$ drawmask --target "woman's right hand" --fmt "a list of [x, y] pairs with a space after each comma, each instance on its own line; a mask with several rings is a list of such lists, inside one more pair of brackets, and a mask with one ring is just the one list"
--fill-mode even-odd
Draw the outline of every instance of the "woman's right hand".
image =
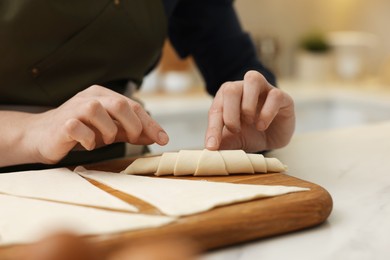
[[80, 92], [59, 107], [40, 114], [36, 114], [30, 122], [29, 128], [26, 133], [27, 139], [34, 149], [33, 152], [37, 157], [34, 161], [49, 164], [56, 163], [68, 154], [68, 152], [77, 146], [80, 145], [87, 150], [92, 150], [98, 147], [116, 142], [126, 142], [134, 144], [145, 145], [156, 143], [163, 145], [167, 144], [169, 140], [168, 136], [159, 124], [150, 117], [140, 104], [120, 94], [106, 88], [100, 86], [94, 85], [85, 90]]

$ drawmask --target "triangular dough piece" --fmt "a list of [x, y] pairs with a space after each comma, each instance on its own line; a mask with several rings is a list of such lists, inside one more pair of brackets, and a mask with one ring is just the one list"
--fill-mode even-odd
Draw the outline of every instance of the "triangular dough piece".
[[175, 167], [173, 172], [175, 176], [192, 175], [194, 174], [194, 169], [196, 169], [198, 164], [199, 158], [201, 157], [202, 151], [203, 150], [180, 150], [176, 161]]
[[49, 234], [58, 231], [67, 231], [74, 232], [81, 235], [92, 235], [113, 233], [134, 230], [158, 227], [172, 222], [176, 219], [170, 217], [116, 212], [91, 208], [77, 206], [12, 196], [0, 194], [0, 210], [1, 214], [0, 221], [0, 245], [5, 245], [34, 242]]
[[152, 157], [138, 158], [123, 171], [127, 174], [135, 174], [146, 175], [154, 173], [158, 172], [157, 171], [161, 156], [154, 156], [156, 157]]
[[266, 161], [263, 155], [261, 154], [247, 154], [252, 164], [254, 171], [254, 172], [259, 173], [267, 173], [267, 166]]
[[267, 172], [281, 172], [281, 168], [282, 169], [286, 170], [287, 167], [281, 163], [278, 159], [274, 158], [267, 158], [266, 160], [267, 168]]
[[158, 176], [169, 175], [173, 174], [176, 160], [178, 154], [174, 152], [166, 152], [161, 156], [157, 171], [155, 175]]
[[66, 168], [56, 168], [52, 169], [35, 171], [29, 171], [0, 174], [0, 193], [8, 194], [26, 197], [50, 200], [69, 203], [93, 206], [130, 211], [139, 211], [136, 207], [117, 198], [98, 188], [83, 178]]
[[189, 215], [206, 211], [220, 205], [225, 205], [258, 198], [281, 195], [292, 192], [305, 191], [310, 189], [291, 186], [281, 186], [259, 185], [237, 184], [215, 182], [188, 180], [182, 180], [131, 175], [120, 174], [98, 171], [93, 171], [87, 170], [81, 167], [79, 167], [74, 170], [85, 177], [90, 178], [113, 188], [141, 199], [153, 205], [165, 214], [172, 216], [178, 216]]
[[229, 175], [226, 169], [224, 160], [223, 159], [221, 155], [218, 151], [210, 151], [206, 149], [204, 149], [201, 154], [200, 158], [199, 158], [197, 167], [195, 171], [194, 176], [213, 175]]
[[219, 151], [222, 156], [225, 163], [226, 169], [229, 174], [251, 173], [254, 173], [254, 169], [253, 169], [251, 161], [243, 150], [223, 150]]

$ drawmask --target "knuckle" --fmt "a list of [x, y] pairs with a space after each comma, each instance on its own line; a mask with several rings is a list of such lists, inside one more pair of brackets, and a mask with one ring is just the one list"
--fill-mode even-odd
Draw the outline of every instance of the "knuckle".
[[235, 129], [235, 124], [233, 122], [229, 121], [225, 121], [225, 124], [228, 129]]
[[214, 106], [212, 106], [208, 112], [208, 115], [211, 116], [222, 114], [223, 111], [222, 108]]
[[223, 83], [220, 88], [223, 89], [233, 84], [232, 83], [231, 81], [227, 81]]
[[92, 85], [87, 88], [77, 93], [76, 96], [85, 97], [87, 97], [91, 95], [91, 94], [95, 94], [99, 92], [100, 92], [100, 90], [104, 87], [97, 85]]
[[280, 89], [274, 88], [271, 91], [270, 89], [269, 95], [272, 95], [274, 99], [279, 100], [277, 101], [281, 101], [283, 100], [285, 95], [284, 94]]
[[137, 102], [132, 102], [131, 105], [132, 110], [136, 113], [138, 113], [142, 111], [143, 109], [142, 105]]
[[264, 76], [260, 73], [256, 71], [252, 70], [246, 72], [244, 76], [244, 80], [246, 81], [253, 82], [265, 82], [267, 81]]
[[242, 89], [236, 85], [231, 82], [227, 82], [223, 84], [223, 94], [226, 95], [231, 95], [235, 96], [237, 95], [241, 95]]
[[237, 125], [236, 121], [232, 118], [226, 118], [225, 120], [224, 118], [224, 123], [227, 127], [231, 129], [235, 128], [236, 124]]
[[293, 106], [295, 105], [294, 99], [288, 94], [286, 92], [282, 92], [283, 94], [283, 100], [286, 101], [287, 104]]
[[75, 119], [70, 119], [65, 122], [65, 131], [68, 133], [72, 133], [77, 129], [79, 125], [79, 121]]
[[97, 100], [89, 100], [89, 101], [85, 103], [85, 112], [90, 116], [96, 115], [97, 111], [101, 108], [101, 105], [99, 101]]
[[121, 112], [126, 110], [130, 108], [129, 107], [127, 101], [125, 99], [119, 98], [121, 99], [117, 99], [111, 103], [113, 103], [113, 108], [112, 108], [114, 112]]
[[155, 129], [159, 128], [158, 124], [153, 120], [149, 120], [146, 124], [146, 127], [149, 129]]
[[102, 87], [102, 86], [95, 84], [93, 85], [92, 85], [86, 89], [89, 91], [99, 91]]

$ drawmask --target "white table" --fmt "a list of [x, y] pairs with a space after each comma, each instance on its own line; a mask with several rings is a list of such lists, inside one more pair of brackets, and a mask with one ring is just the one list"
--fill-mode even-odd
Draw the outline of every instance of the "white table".
[[334, 199], [334, 208], [327, 222], [320, 226], [306, 230], [231, 247], [206, 254], [202, 259], [210, 260], [299, 259], [390, 259], [390, 121], [379, 124], [297, 135], [287, 147], [273, 152], [272, 155], [277, 157], [290, 168], [288, 174], [317, 184], [328, 190]]

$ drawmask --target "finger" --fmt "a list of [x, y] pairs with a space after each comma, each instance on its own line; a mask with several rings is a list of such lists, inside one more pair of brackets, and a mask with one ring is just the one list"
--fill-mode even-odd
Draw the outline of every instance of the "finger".
[[95, 134], [92, 130], [79, 120], [75, 119], [69, 119], [65, 124], [65, 130], [69, 141], [73, 140], [81, 144], [84, 148], [88, 150], [92, 150], [94, 149], [96, 145], [95, 138]]
[[[98, 96], [112, 97], [115, 99], [121, 99], [125, 98], [135, 114], [139, 121], [141, 125], [141, 130], [151, 139], [155, 142], [161, 145], [167, 144], [169, 140], [169, 137], [159, 124], [148, 115], [144, 110], [141, 105], [122, 95], [118, 93], [103, 87], [96, 85], [89, 87], [88, 90]], [[139, 131], [139, 127], [134, 125], [134, 130], [130, 130], [133, 126], [127, 125], [130, 123], [131, 125], [132, 121], [125, 117], [117, 120], [122, 124], [126, 125], [126, 131], [131, 135], [135, 136]], [[132, 118], [134, 122], [138, 121], [133, 117]], [[131, 138], [134, 142], [133, 137]]]
[[279, 111], [281, 106], [283, 105], [284, 96], [283, 92], [278, 89], [274, 88], [268, 92], [268, 94], [259, 114], [258, 120], [256, 124], [256, 128], [260, 131], [263, 131], [267, 129]]
[[[117, 99], [111, 100], [111, 104], [109, 106], [108, 111], [111, 116], [117, 120], [123, 129], [126, 135], [126, 140], [124, 141], [128, 141], [131, 143], [135, 143], [138, 139], [142, 131], [142, 124], [140, 120], [129, 103], [132, 101], [124, 97], [120, 97]], [[132, 102], [135, 103], [133, 106], [139, 105], [138, 103]], [[142, 109], [141, 107], [136, 109]]]
[[[150, 138], [143, 132], [142, 132], [136, 141], [132, 142], [132, 144], [139, 145], [149, 145], [155, 143], [155, 141]], [[129, 142], [128, 137], [125, 130], [121, 127], [119, 123], [118, 124], [118, 131], [116, 141], [121, 142]]]
[[[97, 90], [101, 93], [108, 95], [112, 95], [118, 97], [121, 101], [124, 97], [131, 108], [131, 112], [126, 116], [122, 118], [117, 118], [123, 126], [126, 131], [127, 132], [132, 143], [137, 144], [141, 144], [139, 139], [142, 132], [146, 137], [140, 138], [145, 141], [150, 140], [150, 139], [157, 143], [161, 145], [165, 145], [169, 142], [169, 138], [167, 134], [159, 124], [153, 119], [149, 116], [140, 104], [113, 91], [104, 88]], [[136, 136], [138, 138], [133, 138]]]
[[235, 133], [239, 133], [241, 130], [241, 123], [240, 119], [241, 111], [241, 104], [243, 84], [242, 82], [227, 82], [222, 86], [223, 102], [223, 121], [225, 125], [231, 132]]
[[101, 134], [103, 140], [105, 144], [110, 144], [114, 142], [118, 130], [116, 125], [110, 116], [99, 101], [95, 100], [92, 100], [86, 103], [86, 109], [82, 112], [84, 113], [84, 117], [83, 121], [87, 122], [97, 129]]
[[[137, 140], [142, 130], [142, 125], [139, 119], [133, 111], [129, 103], [133, 101], [126, 97], [116, 92], [101, 86], [97, 85], [93, 85], [88, 88], [77, 95], [81, 97], [90, 99], [94, 97], [100, 101], [104, 109], [110, 118], [106, 118], [105, 123], [113, 119], [120, 123], [118, 124], [124, 129], [126, 134], [126, 138], [120, 137], [122, 138], [117, 137], [118, 128], [115, 122], [110, 122], [108, 127], [112, 128], [107, 132], [104, 132], [105, 135], [110, 134], [110, 138], [102, 138], [106, 144], [114, 141], [120, 139], [123, 141], [133, 143]], [[93, 122], [94, 126], [100, 131], [105, 131], [104, 127], [98, 122]]]
[[134, 144], [137, 145], [150, 145], [154, 143], [156, 142], [147, 136], [143, 134], [142, 134]]
[[223, 116], [223, 100], [222, 95], [219, 91], [214, 99], [209, 111], [208, 116], [208, 126], [206, 131], [205, 142], [205, 147], [210, 150], [215, 150], [219, 149], [219, 146], [221, 142], [223, 127], [224, 127]]
[[142, 129], [145, 136], [149, 138], [155, 142], [160, 145], [165, 145], [169, 142], [169, 138], [167, 134], [159, 124], [148, 115], [144, 109], [140, 106], [137, 106], [133, 107], [134, 111], [140, 120], [142, 125]]
[[268, 83], [264, 77], [259, 72], [255, 71], [250, 71], [245, 74], [244, 79], [243, 93], [241, 105], [242, 115], [244, 121], [248, 124], [252, 124], [256, 121], [256, 116], [257, 108], [259, 100], [259, 96], [263, 93], [268, 91], [267, 86], [268, 88]]

